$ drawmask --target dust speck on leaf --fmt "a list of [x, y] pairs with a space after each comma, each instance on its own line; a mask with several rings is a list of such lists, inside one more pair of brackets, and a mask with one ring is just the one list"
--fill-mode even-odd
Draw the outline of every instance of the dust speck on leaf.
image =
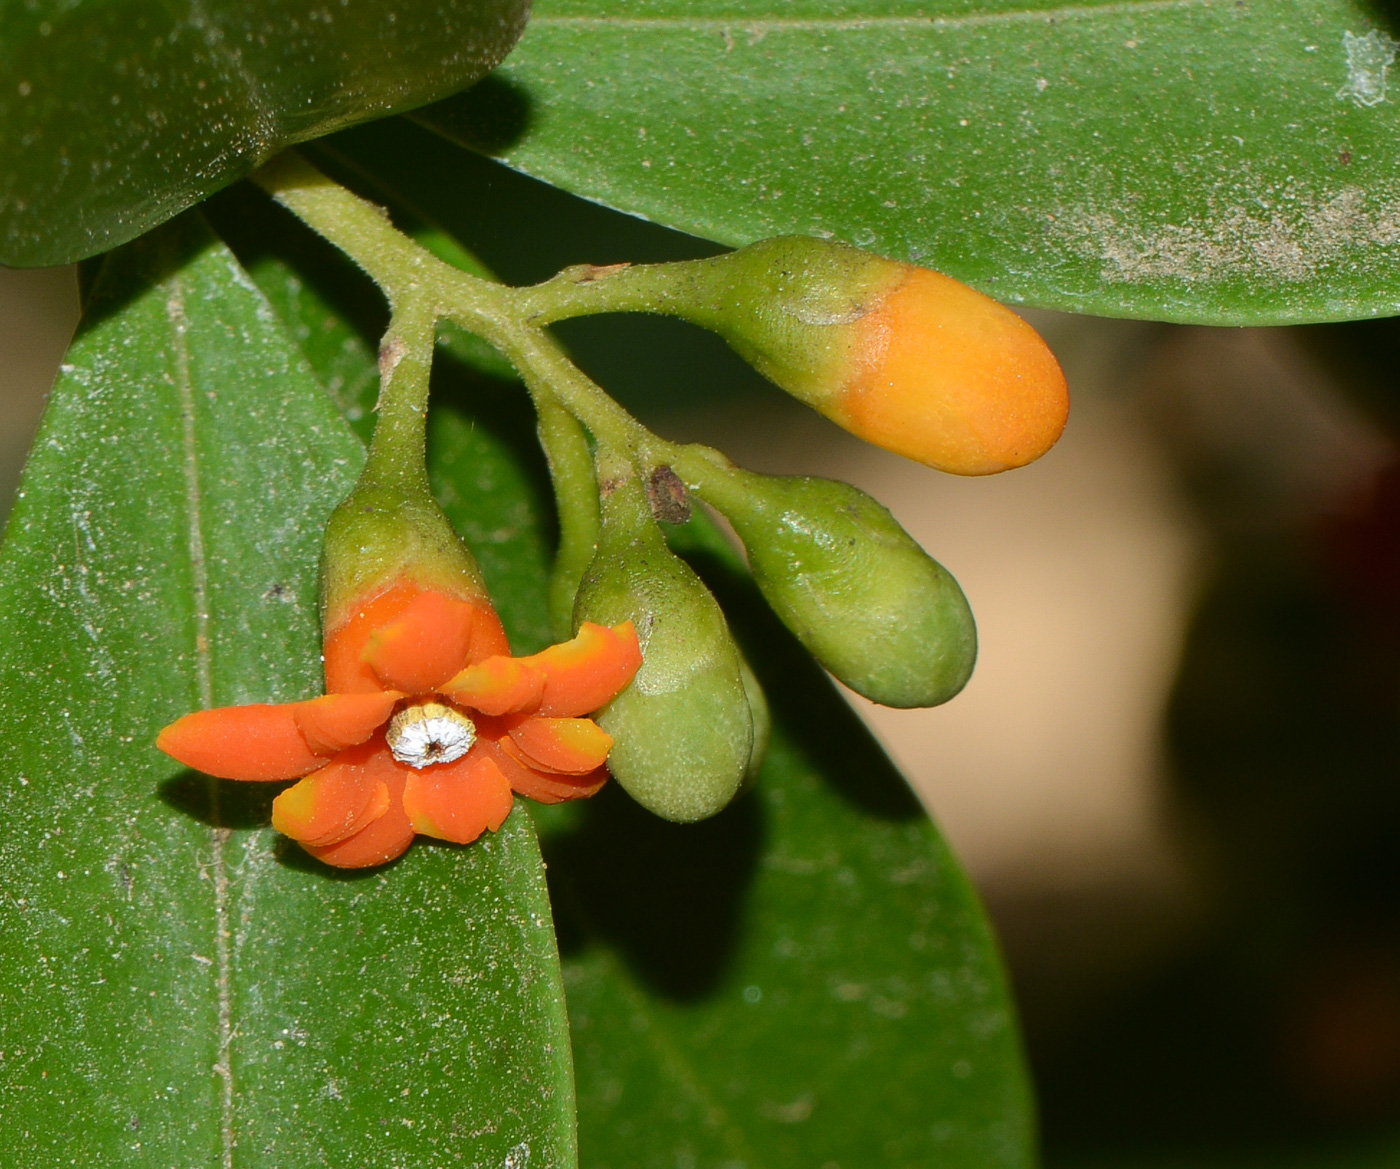
[[1344, 32], [1343, 44], [1346, 53], [1348, 74], [1346, 82], [1337, 93], [1339, 99], [1351, 99], [1358, 107], [1373, 107], [1386, 100], [1387, 70], [1394, 60], [1399, 44], [1378, 30], [1373, 30], [1363, 36], [1357, 36], [1349, 31]]
[[1319, 265], [1340, 262], [1356, 251], [1400, 243], [1400, 191], [1393, 187], [1377, 190], [1350, 186], [1321, 197], [1294, 197], [1268, 210], [1248, 209], [1225, 195], [1199, 219], [1151, 225], [1131, 224], [1112, 211], [1091, 208], [1070, 210], [1057, 214], [1051, 231], [1077, 252], [1100, 259], [1102, 279], [1114, 284], [1166, 279], [1188, 282], [1225, 279], [1246, 274], [1287, 282], [1303, 282], [1313, 278]]
[[771, 1120], [785, 1124], [796, 1124], [806, 1121], [811, 1116], [815, 1101], [813, 1093], [807, 1093], [788, 1103], [763, 1102], [759, 1106], [760, 1114]]

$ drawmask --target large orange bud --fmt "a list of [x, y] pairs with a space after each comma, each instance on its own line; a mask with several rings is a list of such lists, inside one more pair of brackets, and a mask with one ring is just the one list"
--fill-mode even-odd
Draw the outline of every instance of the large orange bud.
[[967, 475], [988, 474], [1024, 465], [1047, 451], [1061, 434], [1069, 408], [1066, 382], [1057, 361], [1037, 332], [1016, 314], [956, 280], [910, 264], [888, 260], [841, 243], [805, 237], [779, 237], [710, 259], [671, 264], [572, 269], [562, 276], [575, 285], [559, 296], [556, 317], [606, 311], [650, 311], [681, 317], [715, 331], [767, 378], [864, 439], [940, 470]]
[[1025, 465], [1046, 452], [1061, 435], [1068, 412], [1067, 385], [1057, 361], [1037, 332], [1018, 315], [960, 282], [927, 269], [905, 265], [902, 279], [850, 327], [856, 335], [850, 358], [827, 385], [813, 386], [809, 402], [848, 430], [877, 445], [942, 470], [965, 475], [989, 474]]

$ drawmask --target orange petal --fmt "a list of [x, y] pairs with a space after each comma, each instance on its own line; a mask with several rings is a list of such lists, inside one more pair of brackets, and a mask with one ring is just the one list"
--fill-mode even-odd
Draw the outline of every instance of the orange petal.
[[490, 754], [482, 750], [474, 750], [453, 763], [428, 767], [407, 777], [403, 800], [404, 810], [417, 833], [461, 844], [469, 843], [486, 830], [496, 831], [509, 814], [513, 801], [511, 787]]
[[510, 729], [509, 736], [528, 765], [544, 770], [577, 775], [592, 771], [603, 764], [612, 745], [612, 738], [590, 719], [530, 717]]
[[374, 630], [367, 640], [361, 656], [385, 685], [404, 692], [416, 694], [434, 690], [463, 668], [473, 647], [473, 626], [483, 606], [450, 597], [437, 591], [425, 590], [417, 594], [403, 610], [397, 619]]
[[533, 709], [538, 705], [545, 686], [545, 673], [521, 660], [498, 654], [467, 667], [443, 686], [440, 691], [460, 704], [493, 716]]
[[325, 765], [326, 759], [312, 750], [300, 731], [296, 718], [297, 704], [262, 704], [198, 711], [185, 716], [161, 730], [156, 742], [157, 747], [183, 764], [220, 778], [259, 781], [283, 780], [303, 776]]
[[643, 660], [633, 624], [629, 621], [610, 628], [588, 622], [583, 623], [573, 640], [552, 646], [522, 661], [544, 670], [546, 683], [538, 713], [547, 716], [578, 716], [590, 713], [602, 707], [629, 683]]
[[488, 602], [478, 610], [477, 617], [472, 629], [471, 645], [466, 659], [467, 663], [477, 663], [493, 656], [510, 655], [510, 648], [506, 634], [498, 616]]
[[503, 773], [516, 793], [541, 803], [550, 804], [592, 796], [605, 784], [610, 776], [604, 766], [582, 775], [570, 775], [541, 772], [530, 766], [512, 742], [508, 738], [498, 743], [485, 745], [495, 750], [495, 758]]
[[326, 633], [324, 640], [324, 666], [327, 693], [369, 693], [385, 690], [384, 686], [362, 656], [369, 640], [377, 630], [397, 620], [412, 601], [422, 590], [413, 581], [401, 580], [380, 594], [368, 598], [355, 607], [348, 618]]
[[408, 768], [397, 766], [387, 752], [382, 752], [388, 766], [374, 769], [382, 778], [388, 792], [388, 806], [384, 814], [350, 837], [329, 846], [301, 845], [308, 853], [327, 864], [344, 868], [361, 868], [383, 864], [395, 859], [409, 848], [415, 833], [403, 809], [403, 794]]
[[[387, 812], [390, 800], [388, 787], [380, 774], [384, 768], [368, 766], [364, 751], [348, 752], [279, 794], [273, 802], [272, 823], [277, 830], [308, 846], [329, 846], [344, 840], [364, 829]], [[381, 743], [371, 748], [375, 755], [388, 756]]]
[[400, 692], [391, 690], [373, 693], [335, 693], [294, 705], [295, 721], [310, 748], [322, 756], [329, 756], [367, 741], [378, 727], [388, 719], [396, 702], [405, 696]]

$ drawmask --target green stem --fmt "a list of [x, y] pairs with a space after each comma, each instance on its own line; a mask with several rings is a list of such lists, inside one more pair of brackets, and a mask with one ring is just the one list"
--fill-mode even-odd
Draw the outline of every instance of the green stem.
[[384, 486], [395, 484], [408, 490], [427, 490], [426, 469], [426, 423], [431, 369], [435, 340], [435, 323], [432, 313], [411, 298], [406, 299], [393, 315], [379, 351], [380, 385], [376, 424], [364, 473], [366, 482]]
[[561, 533], [567, 537], [571, 558], [592, 543], [594, 529], [573, 496], [594, 494], [581, 472], [580, 435], [570, 436], [554, 410], [561, 407], [586, 427], [600, 444], [625, 455], [641, 470], [668, 463], [698, 493], [723, 495], [725, 480], [734, 478], [727, 459], [706, 447], [677, 445], [654, 435], [577, 368], [543, 328], [546, 323], [588, 311], [665, 311], [680, 265], [579, 266], [533, 288], [515, 289], [468, 274], [438, 258], [393, 226], [385, 211], [333, 182], [289, 150], [252, 176], [274, 198], [360, 265], [382, 288], [394, 311], [382, 358], [381, 418], [370, 453], [371, 465], [390, 475], [391, 465], [421, 468], [428, 371], [436, 320], [447, 318], [485, 339], [503, 353], [520, 374], [540, 410], [541, 435], [552, 462], [561, 472]]
[[671, 313], [674, 305], [693, 306], [696, 298], [693, 286], [698, 275], [713, 266], [714, 262], [701, 260], [657, 264], [577, 265], [566, 269], [543, 283], [518, 290], [519, 303], [532, 324], [543, 325], [574, 317], [615, 312]]
[[358, 263], [381, 288], [395, 310], [405, 299], [426, 303], [441, 317], [449, 301], [457, 315], [475, 322], [514, 319], [518, 316], [510, 289], [459, 270], [438, 259], [394, 227], [385, 210], [349, 192], [312, 167], [294, 151], [286, 151], [254, 173], [253, 177], [273, 198]]
[[513, 324], [484, 336], [512, 362], [533, 395], [551, 394], [600, 441], [630, 452], [643, 459], [670, 445], [644, 427], [594, 382], [579, 370], [547, 333], [533, 325]]
[[536, 397], [539, 437], [548, 461], [554, 486], [560, 526], [560, 539], [549, 590], [550, 617], [556, 639], [565, 640], [573, 634], [572, 613], [579, 585], [596, 549], [600, 520], [593, 460], [584, 431], [575, 418], [550, 394]]

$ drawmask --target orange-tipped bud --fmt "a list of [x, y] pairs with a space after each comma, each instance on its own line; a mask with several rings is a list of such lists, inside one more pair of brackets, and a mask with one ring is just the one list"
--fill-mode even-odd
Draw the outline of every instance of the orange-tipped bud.
[[1061, 434], [1069, 408], [1066, 383], [1056, 359], [1034, 329], [1009, 309], [953, 279], [910, 264], [885, 259], [841, 243], [805, 237], [779, 237], [705, 260], [589, 271], [571, 311], [643, 310], [677, 316], [717, 332], [747, 361], [777, 385], [866, 440], [938, 469], [965, 475], [989, 474], [1023, 465], [1045, 453]]
[[1048, 451], [1062, 432], [1068, 409], [1067, 385], [1056, 359], [1034, 329], [1013, 312], [954, 279], [926, 269], [877, 257], [840, 243], [800, 237], [767, 240], [703, 264], [712, 266], [691, 290], [723, 284], [723, 296], [701, 299], [696, 314], [672, 309], [718, 331], [747, 360], [778, 385], [867, 441], [938, 469], [964, 475], [988, 474], [1024, 465]]
[[1045, 453], [1060, 438], [1068, 413], [1068, 387], [1057, 360], [1035, 330], [1014, 312], [957, 281], [930, 270], [909, 266], [903, 279], [852, 326], [857, 338], [843, 378], [824, 396], [807, 399], [823, 413], [865, 440], [938, 469], [964, 475], [989, 474], [1025, 465]]

